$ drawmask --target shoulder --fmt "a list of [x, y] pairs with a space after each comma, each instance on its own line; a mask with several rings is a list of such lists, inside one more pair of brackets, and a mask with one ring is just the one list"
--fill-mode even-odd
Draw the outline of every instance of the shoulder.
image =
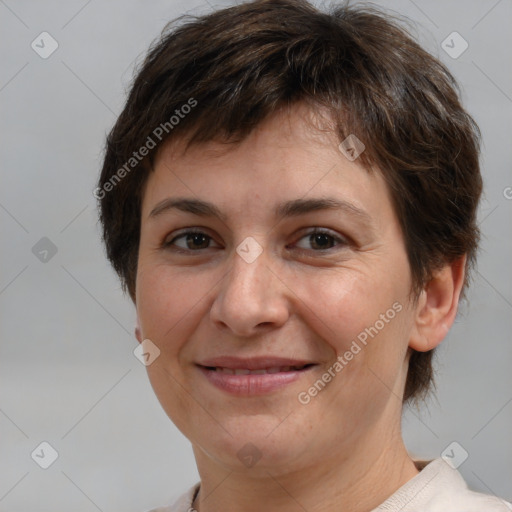
[[394, 512], [399, 510], [404, 512], [512, 512], [512, 505], [497, 497], [472, 491], [468, 487], [460, 473], [441, 458], [428, 463], [419, 474], [403, 486], [373, 512]]
[[193, 508], [192, 509], [192, 504], [199, 489], [199, 483], [197, 483], [186, 492], [180, 496], [176, 502], [172, 505], [167, 507], [160, 507], [147, 512], [195, 512]]
[[[504, 500], [494, 496], [473, 491], [468, 488], [461, 475], [457, 471], [457, 475], [460, 479], [460, 485], [451, 489], [448, 485], [441, 488], [438, 494], [430, 498], [428, 512], [434, 512], [508, 512], [512, 512], [512, 505]], [[450, 467], [448, 471], [456, 471]]]
[[[372, 512], [502, 512], [512, 512], [512, 504], [495, 496], [480, 493], [470, 490], [459, 472], [440, 458], [425, 465], [418, 475], [412, 479], [399, 489], [388, 499]], [[194, 512], [192, 504], [201, 484], [197, 483], [185, 493], [171, 506], [153, 509], [147, 512]]]
[[446, 492], [432, 499], [429, 504], [428, 512], [508, 512], [512, 511], [512, 505], [504, 500], [494, 496], [475, 492], [467, 489], [465, 492]]

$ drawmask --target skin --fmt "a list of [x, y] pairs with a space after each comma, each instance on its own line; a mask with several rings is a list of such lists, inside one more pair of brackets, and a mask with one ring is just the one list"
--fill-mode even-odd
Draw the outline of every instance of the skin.
[[[464, 259], [437, 271], [415, 302], [411, 298], [411, 274], [402, 233], [381, 172], [362, 168], [357, 159], [351, 163], [338, 149], [339, 142], [322, 118], [302, 104], [269, 117], [243, 142], [234, 146], [211, 142], [184, 151], [183, 140], [174, 140], [159, 152], [143, 196], [138, 273], [136, 282], [137, 340], [149, 339], [161, 350], [160, 355], [147, 369], [152, 386], [167, 415], [192, 443], [202, 487], [193, 508], [202, 512], [231, 511], [369, 511], [419, 473], [403, 444], [400, 427], [402, 401], [410, 350], [431, 350], [444, 338], [454, 319], [463, 279]], [[221, 355], [249, 357], [266, 355], [301, 358], [318, 364], [288, 386], [262, 396], [237, 397], [215, 388], [200, 372], [195, 363]], [[306, 406], [296, 398], [324, 374], [360, 334], [397, 302], [403, 307]], [[319, 210], [279, 220], [274, 215], [275, 205], [291, 199], [329, 197], [342, 200], [365, 212], [364, 218], [346, 210]], [[210, 201], [225, 215], [224, 220], [172, 209], [151, 217], [150, 212], [165, 199], [180, 197]], [[249, 235], [257, 241], [264, 251], [250, 264], [240, 257], [235, 249]], [[236, 454], [249, 442], [261, 458], [251, 467], [246, 467]], [[184, 228], [197, 228], [208, 237], [196, 241], [178, 237]], [[332, 237], [321, 238], [322, 248], [309, 236], [313, 228], [325, 228]]]

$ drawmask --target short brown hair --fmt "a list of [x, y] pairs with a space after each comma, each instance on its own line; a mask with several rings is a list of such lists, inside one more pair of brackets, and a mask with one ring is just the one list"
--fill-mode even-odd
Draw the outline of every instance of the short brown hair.
[[[460, 104], [457, 83], [445, 66], [421, 48], [398, 20], [372, 7], [333, 6], [329, 12], [322, 12], [304, 0], [258, 0], [216, 11], [201, 17], [183, 16], [177, 26], [169, 25], [151, 47], [134, 80], [124, 109], [108, 136], [102, 172], [96, 190], [107, 255], [133, 301], [135, 294], [142, 194], [158, 148], [171, 138], [186, 137], [188, 146], [214, 140], [236, 143], [243, 140], [257, 125], [277, 110], [301, 102], [328, 111], [341, 142], [351, 133], [364, 142], [366, 149], [360, 156], [363, 166], [378, 168], [386, 180], [403, 233], [413, 279], [412, 292], [415, 296], [438, 268], [467, 254], [466, 277], [475, 257], [479, 235], [475, 217], [482, 186], [478, 160], [480, 135], [477, 125]], [[426, 395], [432, 382], [432, 352], [412, 352], [403, 401]]]

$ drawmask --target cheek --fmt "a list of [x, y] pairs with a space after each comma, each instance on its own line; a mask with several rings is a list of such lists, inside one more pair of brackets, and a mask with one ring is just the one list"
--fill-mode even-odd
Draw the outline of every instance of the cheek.
[[[390, 389], [394, 389], [400, 377], [408, 343], [408, 329], [410, 313], [406, 307], [408, 288], [408, 281], [384, 271], [367, 273], [353, 269], [338, 269], [333, 274], [318, 275], [314, 279], [304, 278], [294, 280], [301, 287], [300, 295], [303, 299], [300, 314], [305, 320], [310, 329], [314, 330], [319, 337], [325, 341], [330, 350], [331, 369], [336, 375], [332, 382], [337, 389], [343, 388], [350, 394], [341, 400], [360, 401], [359, 397], [370, 396], [377, 397], [380, 388], [383, 395], [387, 395]], [[335, 368], [331, 365], [340, 362]]]
[[158, 345], [162, 351], [176, 353], [187, 338], [187, 336], [197, 323], [209, 291], [212, 287], [206, 274], [192, 274], [179, 271], [172, 267], [163, 265], [142, 265], [139, 270], [137, 282], [137, 307], [143, 336], [150, 339]]
[[[350, 347], [352, 341], [362, 334], [359, 338], [364, 340], [364, 333], [378, 322], [377, 329], [381, 331], [387, 330], [397, 315], [393, 305], [396, 301], [401, 302], [403, 294], [401, 290], [402, 286], [393, 282], [385, 272], [369, 274], [361, 270], [351, 269], [337, 269], [333, 272], [319, 273], [308, 277], [304, 276], [294, 278], [294, 286], [303, 305], [299, 314], [307, 319], [307, 323], [315, 328], [321, 338], [326, 339], [337, 353], [342, 353]], [[390, 322], [382, 323], [381, 315]]]
[[197, 416], [197, 412], [193, 408], [194, 401], [190, 400], [190, 387], [187, 383], [186, 373], [180, 363], [180, 355], [183, 351], [187, 341], [193, 333], [203, 312], [206, 292], [213, 287], [207, 283], [206, 276], [186, 274], [168, 265], [146, 264], [142, 260], [139, 264], [137, 279], [137, 308], [143, 337], [152, 340], [160, 349], [160, 356], [146, 368], [152, 388], [161, 405], [175, 425], [186, 435], [190, 434], [189, 418]]

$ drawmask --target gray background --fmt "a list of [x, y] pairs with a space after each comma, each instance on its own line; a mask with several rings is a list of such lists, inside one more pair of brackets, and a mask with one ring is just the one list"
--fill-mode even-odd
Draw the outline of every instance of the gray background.
[[[167, 21], [185, 12], [206, 13], [213, 8], [203, 1], [74, 0], [70, 1], [0, 0], [0, 47], [1, 161], [0, 217], [3, 250], [0, 271], [0, 511], [140, 511], [170, 502], [198, 479], [190, 445], [165, 416], [151, 390], [143, 367], [131, 352], [137, 345], [133, 335], [134, 309], [103, 256], [92, 193], [100, 164], [104, 137], [121, 110], [134, 65]], [[438, 397], [420, 411], [408, 410], [404, 416], [404, 434], [411, 453], [418, 457], [437, 457], [455, 440], [470, 454], [459, 469], [473, 488], [512, 500], [512, 342], [511, 238], [512, 194], [510, 126], [512, 119], [512, 85], [510, 64], [512, 1], [377, 1], [418, 23], [417, 38], [449, 66], [463, 86], [463, 100], [482, 128], [484, 142], [482, 164], [486, 190], [480, 213], [483, 236], [479, 267], [461, 316], [438, 352]], [[43, 471], [29, 455], [44, 440], [60, 453], [55, 463]], [[457, 60], [447, 56], [440, 43], [453, 31], [459, 32], [470, 46]], [[57, 51], [44, 60], [31, 47], [31, 42], [45, 30], [59, 42]], [[58, 252], [44, 263], [31, 250], [42, 237], [49, 237]]]

